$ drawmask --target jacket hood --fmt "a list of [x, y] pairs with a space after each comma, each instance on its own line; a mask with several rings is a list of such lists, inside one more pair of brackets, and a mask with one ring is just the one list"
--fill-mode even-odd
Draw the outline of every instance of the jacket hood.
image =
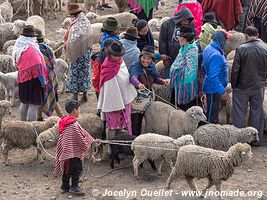
[[194, 20], [194, 18], [191, 12], [187, 7], [183, 6], [182, 6], [178, 13], [173, 17], [172, 18], [176, 20], [176, 22], [180, 23], [183, 20], [189, 20], [190, 22]]
[[58, 131], [60, 135], [62, 132], [68, 125], [73, 123], [77, 121], [77, 118], [76, 118], [72, 116], [68, 115], [68, 116], [61, 117], [63, 118], [59, 121]]

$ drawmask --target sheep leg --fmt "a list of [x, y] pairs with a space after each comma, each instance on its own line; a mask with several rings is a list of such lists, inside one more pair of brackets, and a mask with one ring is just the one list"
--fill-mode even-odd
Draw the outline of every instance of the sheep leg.
[[166, 188], [169, 189], [170, 189], [170, 186], [172, 182], [177, 176], [177, 171], [175, 167], [174, 168], [173, 166], [172, 171], [168, 179], [167, 180], [167, 184]]
[[40, 142], [42, 141], [38, 141], [37, 146], [37, 158], [39, 163], [42, 164], [44, 162], [42, 154], [42, 149], [40, 145]]
[[1, 146], [2, 150], [3, 162], [6, 166], [7, 164], [8, 158], [9, 146], [7, 142], [5, 141], [3, 141]]
[[193, 179], [195, 178], [191, 176], [185, 176], [185, 178], [188, 184], [193, 191], [198, 191], [197, 188], [197, 187]]
[[157, 172], [158, 170], [158, 175], [162, 175], [162, 166], [165, 160], [162, 156], [160, 159], [160, 161], [159, 166]]
[[13, 107], [14, 104], [14, 101], [15, 91], [13, 90], [14, 91], [10, 90], [10, 97], [11, 97], [10, 101]]
[[9, 96], [7, 88], [5, 88], [5, 100], [8, 100]]
[[132, 163], [133, 163], [134, 175], [137, 179], [138, 177], [138, 169], [139, 165], [145, 161], [146, 160], [142, 157], [140, 157], [134, 156]]
[[214, 185], [214, 181], [213, 183], [212, 179], [209, 178], [208, 186], [204, 189], [203, 189], [201, 193], [202, 193], [202, 197], [205, 198], [206, 193], [209, 188], [210, 188]]
[[[220, 192], [221, 195], [221, 181], [215, 183], [216, 190]], [[221, 200], [224, 198], [220, 195], [219, 198]]]

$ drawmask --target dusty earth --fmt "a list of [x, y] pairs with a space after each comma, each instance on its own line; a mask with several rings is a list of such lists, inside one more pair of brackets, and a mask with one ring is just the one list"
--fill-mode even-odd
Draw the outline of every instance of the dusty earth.
[[[81, 188], [87, 193], [85, 197], [75, 197], [68, 194], [60, 194], [60, 188], [61, 180], [52, 175], [54, 166], [53, 159], [45, 155], [46, 160], [43, 164], [39, 164], [36, 159], [36, 151], [34, 147], [25, 151], [19, 150], [11, 150], [9, 157], [9, 166], [0, 165], [0, 200], [40, 200], [59, 199], [61, 200], [71, 198], [75, 199], [104, 200], [127, 199], [135, 200], [138, 199], [166, 199], [170, 200], [175, 199], [198, 199], [198, 197], [185, 197], [180, 193], [189, 189], [189, 187], [184, 179], [178, 179], [173, 182], [169, 191], [165, 189], [166, 181], [170, 173], [170, 167], [165, 163], [162, 176], [158, 176], [150, 167], [146, 162], [144, 168], [140, 170], [140, 175], [138, 180], [133, 175], [130, 157], [124, 157], [120, 166], [116, 165], [116, 167], [126, 166], [130, 167], [112, 172], [102, 178], [97, 178], [91, 177], [86, 169], [88, 165], [84, 163], [84, 173], [81, 179], [85, 180], [82, 184]], [[267, 145], [253, 149], [253, 158], [242, 166], [237, 168], [233, 176], [227, 182], [223, 182], [221, 190], [229, 192], [225, 199], [231, 199], [240, 200], [267, 199], [267, 153]], [[47, 37], [52, 40], [59, 39], [55, 32], [60, 28], [60, 24], [66, 16], [66, 11], [57, 13], [58, 19], [46, 19], [46, 29]], [[98, 176], [110, 171], [109, 163], [107, 160], [97, 164], [90, 164], [92, 174]], [[165, 0], [165, 4], [155, 16], [158, 17], [170, 16], [176, 4], [176, 0]], [[93, 91], [89, 92], [89, 101], [81, 105], [81, 112], [96, 112], [96, 99]], [[3, 124], [8, 123], [9, 120], [19, 120], [19, 103], [17, 102], [12, 110], [12, 115], [5, 118]], [[118, 8], [111, 1], [112, 9], [107, 9], [104, 11], [100, 11], [100, 14], [111, 13], [116, 13]], [[196, 180], [200, 190], [207, 185], [207, 180]], [[66, 97], [70, 94], [60, 95], [60, 103], [62, 107], [66, 101]], [[52, 149], [48, 151], [54, 156], [56, 150]], [[218, 199], [214, 196], [210, 196], [206, 199]], [[110, 191], [108, 196], [105, 196], [106, 190]], [[25, 16], [16, 16], [16, 18], [25, 18]], [[0, 98], [3, 99], [3, 93], [0, 93]], [[214, 186], [210, 190], [215, 191]]]

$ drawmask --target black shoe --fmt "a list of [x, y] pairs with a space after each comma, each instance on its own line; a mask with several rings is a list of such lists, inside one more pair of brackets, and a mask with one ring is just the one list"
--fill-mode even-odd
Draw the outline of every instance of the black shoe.
[[84, 196], [86, 193], [82, 191], [77, 187], [71, 187], [69, 191], [69, 193], [74, 194], [80, 196]]
[[81, 99], [82, 102], [87, 102], [88, 100], [87, 96], [87, 92], [83, 92], [83, 95]]
[[100, 10], [104, 11], [105, 9], [104, 10], [103, 5], [102, 7], [101, 5], [96, 8], [99, 10]]
[[102, 7], [107, 8], [112, 8], [107, 2], [106, 4], [102, 4]]
[[66, 187], [61, 186], [61, 193], [64, 194], [68, 192], [69, 192], [69, 188], [64, 188]]

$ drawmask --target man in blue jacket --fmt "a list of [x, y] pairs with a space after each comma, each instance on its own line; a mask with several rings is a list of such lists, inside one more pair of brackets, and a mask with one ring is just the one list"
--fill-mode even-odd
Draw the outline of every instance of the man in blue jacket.
[[224, 30], [220, 29], [214, 35], [213, 39], [209, 45], [204, 49], [203, 54], [203, 60], [202, 67], [205, 75], [203, 85], [203, 91], [207, 97], [207, 111], [206, 115], [209, 122], [214, 123], [219, 123], [218, 115], [219, 117], [220, 105], [221, 100], [228, 100], [228, 95], [226, 91], [226, 87], [228, 83], [228, 68], [226, 59], [223, 50], [226, 44], [227, 39], [229, 39], [233, 36]]

